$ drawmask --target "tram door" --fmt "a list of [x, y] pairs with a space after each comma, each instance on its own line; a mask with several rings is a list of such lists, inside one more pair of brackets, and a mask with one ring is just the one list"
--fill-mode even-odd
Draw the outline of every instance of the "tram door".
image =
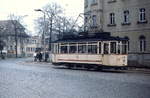
[[117, 42], [113, 41], [107, 41], [103, 42], [103, 46], [102, 44], [103, 48], [103, 55], [102, 60], [104, 65], [116, 65], [116, 56], [117, 48], [116, 50], [117, 46]]
[[109, 54], [110, 49], [110, 45], [109, 44], [111, 43], [107, 42], [103, 42], [103, 54], [106, 54], [104, 55]]
[[109, 62], [108, 58], [109, 56], [108, 57], [109, 53], [109, 42], [105, 41], [104, 41], [100, 44], [102, 44], [101, 47], [102, 45], [101, 49], [102, 47], [102, 53], [101, 51], [102, 55], [102, 63], [103, 65], [107, 65]]

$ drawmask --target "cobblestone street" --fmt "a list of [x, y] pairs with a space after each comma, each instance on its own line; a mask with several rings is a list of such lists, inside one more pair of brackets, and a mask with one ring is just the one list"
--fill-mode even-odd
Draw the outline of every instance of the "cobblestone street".
[[49, 63], [40, 62], [31, 62], [31, 59], [26, 58], [28, 59], [14, 59], [0, 60], [0, 98], [150, 98], [150, 74], [147, 70], [147, 72], [142, 72], [134, 71], [136, 72], [128, 71], [124, 72], [110, 71], [94, 71], [76, 70], [72, 70], [63, 68], [59, 68], [55, 67]]

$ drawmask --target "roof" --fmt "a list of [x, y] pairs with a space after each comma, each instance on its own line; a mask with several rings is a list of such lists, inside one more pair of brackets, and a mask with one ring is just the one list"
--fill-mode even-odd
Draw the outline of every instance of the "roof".
[[[1, 20], [0, 23], [0, 34], [4, 36], [15, 36], [15, 29], [14, 29], [15, 27], [17, 31], [18, 29], [19, 34], [18, 32], [18, 36], [24, 37], [28, 37], [28, 36], [24, 30], [25, 30], [24, 26], [20, 24], [17, 20]], [[13, 24], [14, 21], [15, 24]]]
[[111, 36], [109, 32], [99, 32], [101, 33], [96, 33], [93, 35], [73, 35], [67, 36], [63, 38], [53, 42], [53, 43], [66, 42], [88, 42], [91, 41], [89, 42], [94, 41], [124, 41], [122, 40], [126, 41], [128, 40], [124, 38]]

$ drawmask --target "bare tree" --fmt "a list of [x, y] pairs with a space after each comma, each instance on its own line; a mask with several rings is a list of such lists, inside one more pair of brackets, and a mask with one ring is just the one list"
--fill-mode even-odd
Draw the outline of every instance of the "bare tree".
[[48, 16], [49, 24], [50, 22], [49, 29], [49, 50], [51, 50], [51, 46], [52, 36], [53, 28], [57, 28], [56, 25], [54, 25], [58, 20], [59, 16], [61, 15], [63, 11], [61, 6], [56, 3], [50, 3], [52, 4], [47, 4], [46, 7], [45, 5], [43, 9], [47, 16]]
[[[74, 33], [72, 32], [76, 31], [77, 24], [73, 18], [70, 18], [64, 15], [64, 11], [62, 7], [56, 3], [50, 3], [52, 4], [48, 4], [43, 7], [44, 8], [39, 10], [42, 11], [46, 16], [45, 22], [43, 18], [43, 17], [38, 18], [36, 21], [36, 28], [39, 30], [37, 31], [42, 33], [43, 34], [42, 32], [45, 31], [44, 33], [47, 33], [44, 35], [49, 36], [49, 50], [51, 50], [51, 42], [54, 34], [59, 35], [56, 37], [61, 38], [63, 36], [64, 36], [69, 33]], [[46, 26], [44, 25], [45, 23], [46, 25]]]
[[16, 59], [18, 56], [18, 34], [19, 36], [18, 31], [18, 29], [20, 33], [23, 29], [23, 32], [25, 28], [20, 24], [22, 20], [23, 17], [21, 16], [17, 16], [13, 14], [10, 14], [8, 17], [10, 20], [13, 26], [14, 31], [13, 31], [15, 34], [14, 33], [15, 37], [15, 49]]
[[75, 28], [71, 28], [74, 26], [76, 27], [78, 25], [74, 22], [76, 21], [72, 18], [66, 17], [61, 17], [61, 21], [62, 23], [61, 27], [62, 31], [61, 30], [60, 36], [62, 37], [66, 35], [70, 35], [77, 31]]
[[38, 28], [38, 33], [39, 31], [42, 36], [43, 34], [47, 36], [49, 36], [49, 43], [48, 47], [49, 45], [49, 50], [51, 50], [51, 46], [52, 36], [54, 33], [55, 32], [59, 31], [61, 25], [60, 22], [60, 17], [63, 13], [63, 10], [61, 6], [56, 3], [51, 3], [46, 5], [42, 8], [44, 9], [38, 9], [34, 11], [41, 11], [44, 15], [46, 17], [41, 17], [36, 20], [36, 28]]

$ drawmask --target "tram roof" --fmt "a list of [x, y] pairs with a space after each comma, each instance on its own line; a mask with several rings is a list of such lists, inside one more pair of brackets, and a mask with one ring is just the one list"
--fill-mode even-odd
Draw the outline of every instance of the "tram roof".
[[102, 33], [96, 33], [95, 35], [89, 36], [90, 35], [86, 36], [79, 36], [81, 35], [76, 36], [78, 35], [74, 36], [65, 37], [63, 38], [55, 41], [52, 43], [56, 43], [69, 42], [85, 42], [100, 41], [125, 41], [129, 40], [124, 38], [111, 36], [109, 32], [104, 32]]

